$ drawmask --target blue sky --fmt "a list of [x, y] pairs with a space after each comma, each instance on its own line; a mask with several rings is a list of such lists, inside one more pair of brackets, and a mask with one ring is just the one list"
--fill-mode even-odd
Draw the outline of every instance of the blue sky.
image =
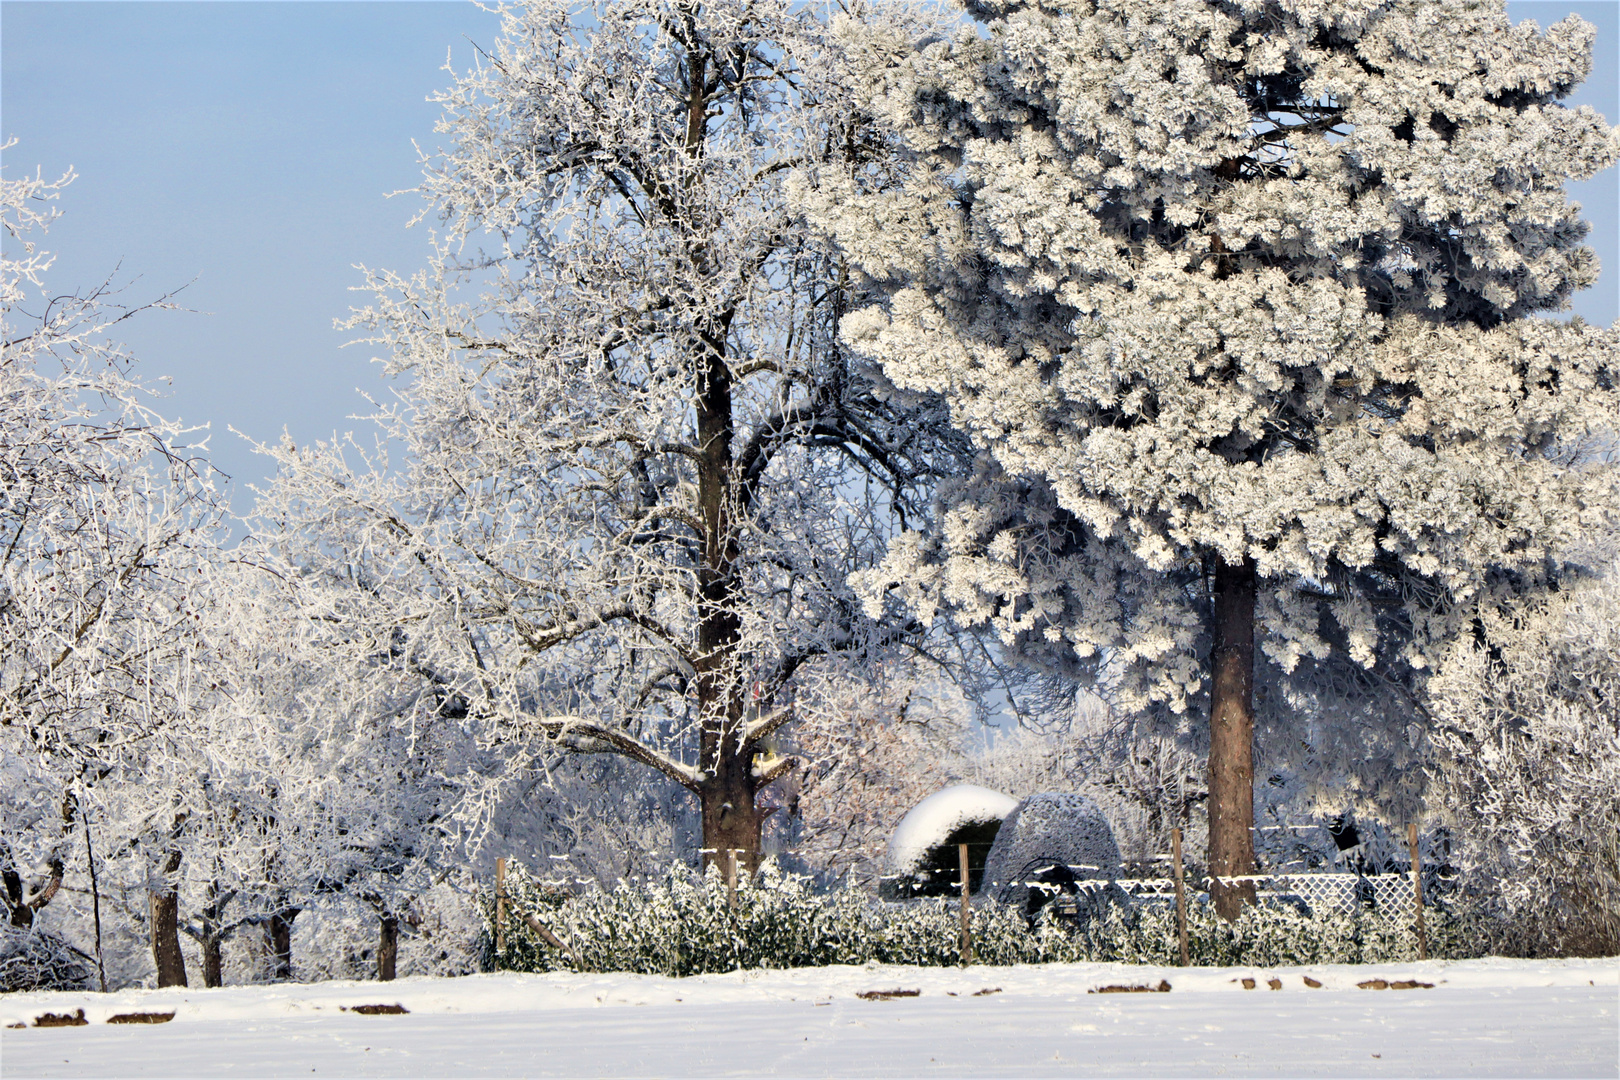
[[[214, 461], [240, 485], [260, 481], [267, 467], [227, 426], [271, 442], [285, 429], [304, 442], [357, 426], [346, 417], [366, 407], [356, 391], [387, 392], [364, 345], [341, 348], [349, 336], [332, 323], [363, 297], [348, 290], [362, 281], [355, 262], [409, 272], [426, 262], [427, 232], [404, 225], [422, 205], [412, 193], [386, 200], [385, 193], [414, 186], [420, 175], [413, 139], [431, 151], [437, 109], [424, 99], [450, 83], [445, 54], [461, 71], [472, 65], [473, 43], [490, 44], [499, 19], [467, 2], [52, 2], [5, 0], [0, 5], [0, 138], [19, 138], [5, 158], [6, 174], [78, 172], [45, 245], [59, 256], [48, 281], [59, 291], [94, 284], [118, 267], [129, 299], [142, 300], [191, 282], [180, 299], [197, 313], [157, 312], [127, 324], [125, 336], [148, 378], [173, 377], [161, 412], [211, 426]], [[1514, 0], [1509, 15], [1547, 25], [1573, 11], [1600, 27], [1595, 76], [1574, 99], [1620, 120], [1620, 1]], [[1620, 305], [1619, 170], [1612, 169], [1573, 193], [1586, 207], [1605, 274], [1574, 309], [1590, 321], [1612, 325]]]

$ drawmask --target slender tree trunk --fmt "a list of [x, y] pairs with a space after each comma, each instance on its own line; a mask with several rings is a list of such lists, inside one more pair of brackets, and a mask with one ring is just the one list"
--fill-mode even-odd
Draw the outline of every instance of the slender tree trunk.
[[[1215, 878], [1242, 876], [1254, 873], [1253, 808], [1254, 765], [1253, 758], [1253, 690], [1256, 571], [1253, 560], [1247, 558], [1236, 568], [1219, 561], [1215, 571], [1213, 605], [1213, 638], [1209, 765], [1209, 874]], [[1210, 887], [1218, 915], [1229, 922], [1236, 919], [1245, 903], [1255, 903], [1255, 892], [1251, 881], [1229, 886], [1216, 882]]]
[[164, 881], [160, 890], [153, 892], [150, 897], [151, 939], [158, 987], [187, 986], [188, 982], [178, 929], [178, 887], [171, 879], [180, 867], [181, 853], [177, 848], [170, 851], [163, 865]]
[[287, 981], [293, 978], [292, 949], [292, 931], [293, 923], [302, 908], [288, 907], [273, 913], [267, 923], [266, 932], [270, 955], [270, 976], [273, 981]]
[[395, 980], [399, 932], [398, 918], [392, 914], [384, 914], [379, 919], [379, 937], [377, 949], [377, 981], [390, 981]]
[[9, 920], [12, 926], [25, 929], [32, 924], [34, 911], [26, 902], [24, 884], [20, 873], [8, 864], [0, 873], [0, 884], [3, 884], [9, 916]]
[[216, 988], [223, 985], [222, 947], [224, 934], [222, 928], [224, 910], [227, 899], [222, 896], [218, 880], [209, 882], [206, 905], [202, 908], [201, 923], [202, 935], [199, 940], [202, 951], [205, 987]]
[[205, 987], [216, 988], [223, 986], [222, 941], [218, 936], [210, 936], [203, 941], [202, 950]]
[[83, 815], [86, 843], [87, 863], [92, 899], [93, 922], [98, 973], [98, 982], [100, 991], [106, 993], [108, 989], [104, 960], [100, 896], [90, 824], [87, 811]]

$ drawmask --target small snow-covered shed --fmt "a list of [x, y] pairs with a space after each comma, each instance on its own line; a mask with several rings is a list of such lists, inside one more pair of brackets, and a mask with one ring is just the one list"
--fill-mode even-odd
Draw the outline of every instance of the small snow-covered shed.
[[1037, 909], [1040, 903], [1029, 904], [1029, 883], [1037, 880], [1051, 887], [1067, 883], [1067, 891], [1072, 891], [1074, 879], [1110, 879], [1118, 873], [1122, 858], [1109, 821], [1098, 804], [1089, 797], [1071, 793], [1041, 793], [1023, 800], [1005, 819], [988, 854], [983, 879], [985, 893], [1002, 902]]
[[1004, 818], [1018, 805], [1016, 800], [1002, 793], [976, 785], [962, 784], [941, 789], [921, 801], [904, 817], [892, 835], [887, 850], [889, 876], [884, 880], [882, 894], [889, 899], [948, 894], [959, 889], [959, 844], [969, 843], [970, 890], [977, 890], [982, 880], [985, 860]]

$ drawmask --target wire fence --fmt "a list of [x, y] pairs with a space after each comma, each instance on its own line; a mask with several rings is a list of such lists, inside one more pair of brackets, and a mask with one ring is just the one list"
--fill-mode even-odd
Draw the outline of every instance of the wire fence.
[[[1220, 879], [1231, 884], [1252, 882], [1259, 900], [1299, 904], [1316, 914], [1345, 914], [1369, 910], [1397, 917], [1415, 918], [1417, 913], [1417, 894], [1410, 872], [1369, 875], [1351, 873], [1312, 872], [1262, 875]], [[1134, 901], [1172, 903], [1175, 896], [1173, 878], [1135, 878], [1101, 879], [1093, 878], [1076, 882], [1081, 891], [1101, 891], [1114, 884]], [[1207, 896], [1213, 880], [1205, 879], [1199, 883], [1188, 882], [1188, 893]], [[1425, 906], [1432, 906], [1432, 890], [1424, 889]]]
[[[1315, 871], [1277, 872], [1218, 879], [1228, 885], [1252, 884], [1259, 901], [1293, 905], [1314, 914], [1350, 914], [1365, 910], [1414, 920], [1418, 915], [1418, 893], [1411, 871], [1377, 873]], [[982, 860], [970, 875], [970, 893], [998, 898], [1011, 887], [1021, 886], [1048, 902], [1066, 896], [1150, 905], [1175, 903], [1174, 877], [1108, 875], [1102, 866], [1045, 861], [1025, 868], [1026, 877], [1009, 882], [981, 880]], [[962, 885], [956, 868], [941, 868], [918, 875], [880, 875], [880, 898], [899, 902], [929, 896], [958, 896]], [[569, 856], [551, 855], [551, 866], [530, 872], [537, 883], [575, 893], [601, 887], [596, 879], [575, 876], [567, 865]], [[1421, 891], [1424, 907], [1432, 907], [1450, 880], [1426, 870]], [[1188, 875], [1183, 881], [1189, 900], [1195, 903], [1207, 900], [1216, 879]], [[754, 853], [740, 850], [721, 854], [722, 874], [745, 876], [748, 857]], [[642, 878], [632, 876], [627, 883], [633, 884]]]
[[[1420, 859], [1419, 839], [1414, 829], [1409, 842], [1410, 864], [1356, 860], [1353, 871], [1322, 869], [1290, 870], [1279, 867], [1262, 873], [1218, 879], [1229, 885], [1251, 885], [1259, 901], [1287, 904], [1315, 914], [1351, 914], [1365, 911], [1412, 920], [1453, 890], [1451, 868]], [[1033, 892], [1036, 904], [1076, 896], [1096, 903], [1111, 899], [1143, 904], [1175, 903], [1175, 878], [1167, 876], [1146, 876], [1129, 872], [1173, 864], [1173, 857], [1165, 853], [1127, 868], [1108, 870], [1099, 867], [1038, 860], [1023, 866], [1014, 880], [1003, 882], [981, 880], [990, 843], [964, 845], [974, 854], [970, 891], [1004, 900]], [[911, 874], [880, 875], [880, 895], [890, 899], [956, 894], [961, 885], [952, 854], [947, 866], [923, 864]], [[1183, 883], [1189, 901], [1207, 902], [1217, 879], [1195, 876], [1190, 867]], [[1261, 827], [1255, 832], [1324, 830], [1333, 833], [1329, 825], [1314, 824]]]

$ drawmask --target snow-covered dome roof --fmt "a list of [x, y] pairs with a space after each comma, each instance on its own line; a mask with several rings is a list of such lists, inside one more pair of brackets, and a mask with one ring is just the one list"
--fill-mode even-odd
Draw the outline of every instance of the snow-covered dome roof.
[[956, 830], [966, 825], [1003, 820], [1018, 804], [1016, 800], [1002, 793], [973, 784], [961, 784], [945, 788], [923, 799], [902, 820], [890, 839], [887, 851], [887, 859], [891, 872], [905, 874], [914, 871], [930, 850], [942, 843]]

